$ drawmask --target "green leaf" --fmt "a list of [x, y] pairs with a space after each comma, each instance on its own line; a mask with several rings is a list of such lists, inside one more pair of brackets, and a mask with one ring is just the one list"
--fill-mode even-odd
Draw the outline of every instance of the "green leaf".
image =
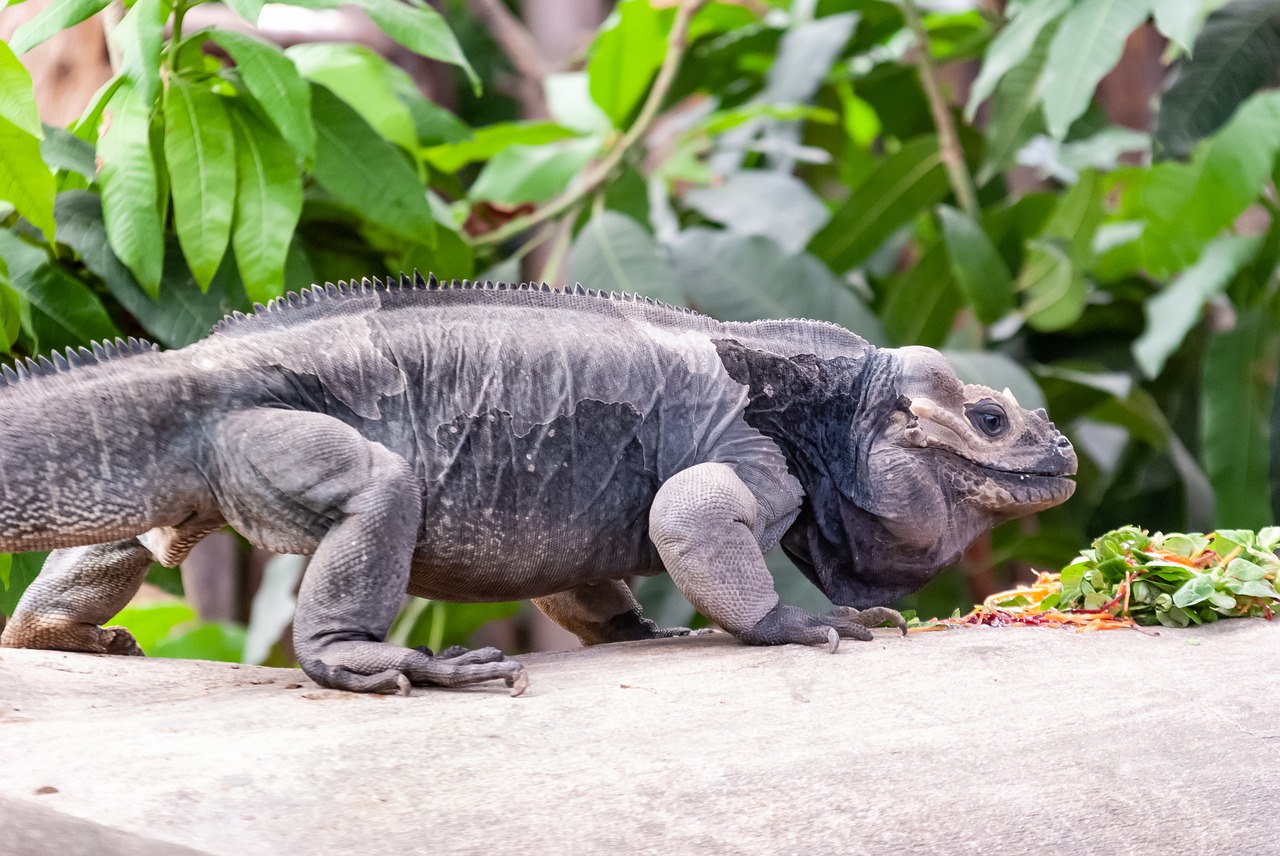
[[218, 29], [210, 35], [234, 61], [244, 85], [284, 139], [309, 164], [315, 156], [315, 132], [310, 113], [311, 90], [289, 58], [277, 48], [244, 34]]
[[393, 39], [419, 55], [453, 64], [463, 69], [471, 83], [477, 97], [481, 91], [481, 81], [468, 61], [454, 35], [439, 12], [418, 3], [395, 0], [356, 0], [356, 4], [368, 14], [375, 24]]
[[233, 104], [229, 112], [235, 143], [236, 173], [236, 191], [232, 243], [237, 263], [249, 300], [264, 303], [284, 292], [284, 268], [292, 237], [301, 212], [303, 198], [301, 179], [292, 151], [282, 138], [249, 111]]
[[156, 654], [157, 646], [176, 628], [196, 621], [196, 613], [187, 603], [170, 601], [156, 601], [123, 609], [105, 624], [122, 626], [129, 630], [145, 653], [152, 656]]
[[1152, 12], [1155, 24], [1159, 31], [1183, 50], [1190, 54], [1197, 28], [1199, 27], [1205, 4], [1202, 0], [1154, 0], [1152, 4]]
[[657, 9], [647, 0], [622, 0], [602, 26], [593, 46], [587, 65], [591, 97], [607, 114], [616, 128], [625, 128], [628, 119], [648, 89], [651, 80], [665, 58], [666, 50], [666, 31], [670, 25], [671, 15]]
[[818, 230], [825, 225], [830, 215], [822, 201], [803, 181], [788, 173], [769, 170], [744, 170], [732, 174], [717, 186], [693, 189], [684, 195], [685, 203], [708, 219], [721, 224], [730, 231], [741, 234], [769, 236], [793, 253], [802, 250]]
[[1066, 329], [1082, 315], [1088, 290], [1080, 273], [1072, 264], [1070, 257], [1054, 241], [1034, 240], [1028, 243], [1017, 287], [1027, 295], [1021, 311], [1034, 329], [1048, 332]]
[[247, 632], [243, 626], [226, 622], [206, 622], [181, 632], [172, 631], [168, 637], [161, 640], [149, 654], [156, 657], [210, 660], [222, 662], [241, 662]]
[[53, 2], [16, 30], [10, 42], [10, 46], [15, 54], [21, 55], [40, 44], [59, 32], [83, 21], [105, 8], [110, 0], [53, 0]]
[[577, 133], [558, 124], [543, 122], [512, 122], [496, 124], [476, 129], [472, 137], [464, 141], [434, 146], [423, 150], [423, 156], [437, 169], [446, 173], [453, 173], [469, 163], [489, 159], [512, 145], [537, 146], [574, 137]]
[[121, 87], [129, 84], [126, 79], [118, 75], [111, 78], [96, 91], [81, 115], [69, 129], [76, 137], [94, 143], [99, 137], [100, 125], [104, 111]]
[[1119, 61], [1129, 34], [1147, 19], [1151, 8], [1151, 0], [1080, 0], [1067, 11], [1052, 42], [1043, 87], [1045, 117], [1050, 134], [1060, 139], [1065, 137], [1072, 122], [1086, 110], [1099, 80]]
[[[223, 0], [224, 5], [228, 6], [247, 22], [256, 26], [266, 1], [267, 0]], [[221, 44], [221, 39], [218, 38], [225, 30], [215, 30], [211, 35]]]
[[59, 127], [45, 125], [44, 129], [45, 133], [40, 145], [41, 156], [51, 169], [73, 172], [91, 180], [96, 180], [97, 167], [95, 161], [96, 153], [92, 144]]
[[[998, 85], [992, 105], [985, 159], [975, 178], [979, 185], [985, 184], [993, 177], [1013, 165], [1019, 150], [1033, 137], [1044, 130], [1044, 120], [1040, 105], [1040, 94], [1050, 44], [1056, 29], [1056, 22], [1050, 22], [1042, 29], [1024, 60], [1007, 72]], [[1024, 11], [1018, 19], [1026, 17], [1031, 13]], [[976, 106], [972, 98], [970, 104]]]
[[514, 145], [498, 153], [481, 170], [469, 192], [470, 198], [512, 205], [529, 202], [541, 203], [549, 200], [564, 190], [599, 150], [599, 142], [592, 138], [582, 138], [535, 147]]
[[834, 213], [828, 225], [815, 236], [809, 247], [810, 252], [826, 262], [835, 270], [844, 271], [862, 262], [898, 229], [910, 222], [924, 209], [940, 201], [949, 191], [948, 179], [935, 136], [917, 137], [902, 146], [900, 150], [883, 161]]
[[109, 127], [98, 145], [98, 156], [101, 162], [99, 177], [105, 226], [114, 251], [136, 277], [149, 294], [157, 295], [162, 270], [164, 245], [160, 215], [157, 209], [157, 176], [150, 145], [150, 102], [126, 82], [109, 102], [112, 115]]
[[1162, 95], [1154, 139], [1164, 155], [1180, 158], [1188, 156], [1198, 141], [1216, 131], [1231, 117], [1242, 102], [1259, 89], [1273, 83], [1280, 60], [1280, 0], [1236, 0], [1211, 13], [1196, 42], [1194, 56], [1179, 61], [1175, 83]]
[[34, 97], [32, 80], [29, 73], [13, 52], [7, 43], [0, 39], [0, 119], [5, 120], [18, 129], [32, 136], [41, 137], [43, 133], [38, 111]]
[[1063, 195], [1059, 197], [1052, 213], [1041, 234], [1043, 238], [1060, 240], [1068, 248], [1071, 262], [1082, 271], [1091, 267], [1093, 259], [1093, 237], [1102, 219], [1105, 185], [1099, 174], [1092, 169], [1079, 174], [1075, 184]]
[[978, 318], [985, 323], [993, 323], [1013, 307], [1012, 281], [1007, 265], [981, 227], [965, 214], [949, 206], [941, 205], [936, 210], [955, 281], [966, 301], [974, 310]]
[[[398, 88], [413, 87], [412, 81], [404, 71], [392, 65], [384, 58], [365, 46], [336, 43], [314, 43], [293, 46], [285, 52], [303, 78], [323, 85], [353, 108], [383, 137], [409, 151], [416, 151], [418, 142], [417, 131], [409, 107], [396, 94]], [[305, 87], [303, 81], [297, 80], [298, 85]]]
[[1226, 228], [1255, 200], [1268, 178], [1280, 146], [1280, 92], [1264, 92], [1251, 98], [1220, 133], [1198, 147], [1190, 163], [1162, 163], [1148, 169], [1124, 171], [1114, 175], [1125, 186], [1116, 215], [1118, 220], [1142, 220], [1143, 226], [1136, 248], [1139, 261], [1152, 275], [1160, 278], [1194, 264], [1206, 243]]
[[415, 243], [432, 243], [434, 239], [434, 222], [422, 182], [397, 148], [383, 139], [347, 104], [323, 87], [312, 84], [312, 113], [317, 132], [317, 148], [313, 173], [317, 181], [341, 203], [354, 209], [366, 218]]
[[1201, 384], [1201, 438], [1206, 469], [1217, 496], [1216, 522], [1229, 526], [1260, 527], [1271, 523], [1269, 468], [1270, 416], [1275, 386], [1275, 367], [1280, 357], [1280, 335], [1265, 314], [1257, 309], [1239, 314], [1236, 329], [1213, 336], [1205, 356]]
[[41, 157], [39, 139], [0, 117], [0, 200], [9, 202], [34, 225], [41, 230], [50, 242], [54, 239], [55, 226], [52, 215], [56, 187], [53, 175]]
[[965, 119], [972, 121], [979, 105], [995, 91], [999, 82], [1014, 68], [1023, 65], [1046, 29], [1052, 30], [1052, 25], [1070, 6], [1070, 0], [1043, 0], [1035, 3], [1010, 4], [1009, 11], [1015, 13], [986, 48], [982, 67], [970, 90], [970, 94], [965, 110]]
[[1244, 265], [1252, 258], [1261, 241], [1257, 237], [1225, 236], [1209, 243], [1199, 261], [1182, 273], [1161, 292], [1145, 301], [1146, 330], [1133, 342], [1132, 349], [1136, 363], [1146, 376], [1153, 379], [1160, 374], [1168, 357], [1179, 347], [1187, 335], [1198, 323], [1205, 305], [1224, 290]]
[[112, 33], [111, 38], [121, 54], [119, 74], [130, 80], [148, 103], [153, 99], [160, 85], [160, 60], [164, 26], [169, 14], [169, 5], [163, 0], [137, 0]]
[[645, 295], [674, 305], [684, 305], [685, 298], [674, 270], [661, 254], [653, 238], [643, 226], [626, 215], [606, 210], [591, 219], [579, 233], [569, 254], [567, 267], [570, 280], [579, 282], [590, 288]]
[[172, 187], [175, 231], [192, 272], [202, 288], [207, 287], [220, 265], [229, 240], [235, 200], [236, 164], [230, 124], [221, 97], [202, 86], [178, 78], [171, 80], [165, 95], [165, 131], [164, 152]]
[[849, 329], [879, 346], [886, 340], [880, 324], [853, 291], [832, 274], [830, 270], [807, 253], [791, 253], [765, 236], [744, 236], [702, 228], [685, 229], [672, 248], [674, 265], [692, 306], [722, 320], [743, 321], [776, 318], [808, 318], [832, 321]]
[[0, 591], [7, 590], [10, 583], [12, 559], [11, 554], [4, 554], [0, 556]]
[[957, 287], [944, 242], [940, 241], [929, 246], [916, 264], [884, 285], [885, 296], [877, 314], [896, 345], [915, 344], [938, 347], [943, 343], [963, 302]]
[[1243, 582], [1263, 579], [1267, 573], [1266, 569], [1246, 559], [1237, 557], [1231, 561], [1226, 570], [1229, 577]]
[[21, 324], [21, 301], [8, 278], [8, 266], [0, 257], [0, 349], [7, 353], [20, 334]]
[[1173, 604], [1178, 607], [1185, 608], [1202, 602], [1209, 599], [1214, 593], [1215, 589], [1213, 580], [1209, 575], [1201, 574], [1193, 577], [1180, 587], [1173, 595]]
[[42, 352], [120, 336], [120, 332], [108, 316], [100, 300], [81, 282], [48, 257], [44, 251], [27, 243], [10, 231], [0, 229], [0, 257], [7, 263], [10, 284], [30, 305], [34, 313], [38, 313], [37, 346]]
[[1261, 597], [1274, 599], [1280, 596], [1273, 584], [1263, 578], [1249, 581], [1239, 582], [1228, 581], [1225, 586], [1235, 594], [1243, 596]]

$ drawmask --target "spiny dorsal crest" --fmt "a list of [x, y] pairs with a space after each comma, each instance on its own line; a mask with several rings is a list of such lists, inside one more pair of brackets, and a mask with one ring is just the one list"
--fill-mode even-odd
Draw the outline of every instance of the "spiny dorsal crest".
[[0, 387], [11, 386], [20, 382], [67, 372], [79, 368], [130, 356], [158, 351], [159, 347], [151, 342], [133, 337], [91, 343], [91, 347], [67, 348], [65, 354], [54, 351], [49, 357], [41, 355], [34, 359], [29, 357], [13, 364], [0, 367]]
[[580, 284], [554, 289], [546, 283], [527, 282], [518, 284], [504, 282], [461, 280], [443, 281], [430, 274], [425, 278], [417, 270], [412, 274], [403, 274], [397, 279], [364, 278], [358, 281], [319, 284], [273, 299], [265, 305], [256, 304], [250, 314], [237, 311], [225, 317], [215, 325], [212, 332], [228, 334], [290, 323], [295, 310], [310, 310], [303, 313], [304, 317], [314, 317], [312, 313], [340, 313], [360, 306], [360, 298], [367, 298], [382, 294], [411, 297], [412, 292], [425, 292], [423, 303], [429, 305], [431, 292], [465, 292], [469, 291], [532, 292], [642, 304], [691, 315], [699, 314], [688, 308], [664, 303], [638, 294], [586, 289]]

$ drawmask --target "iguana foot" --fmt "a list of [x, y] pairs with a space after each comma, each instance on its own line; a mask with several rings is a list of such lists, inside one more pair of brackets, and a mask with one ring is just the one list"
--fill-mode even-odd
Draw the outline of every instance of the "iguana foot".
[[0, 638], [0, 646], [5, 647], [68, 651], [88, 653], [135, 656], [145, 656], [143, 651], [131, 633], [126, 628], [118, 626], [100, 627], [94, 624], [67, 620], [53, 620], [36, 616], [18, 614], [9, 624]]
[[778, 604], [749, 630], [738, 635], [739, 639], [748, 644], [758, 645], [799, 644], [826, 644], [832, 653], [836, 651], [841, 637], [869, 642], [873, 637], [869, 628], [890, 622], [906, 635], [906, 622], [897, 611], [884, 607], [876, 607], [862, 611], [849, 607], [838, 607], [822, 615], [815, 615], [797, 607]]
[[512, 689], [511, 696], [520, 695], [529, 685], [523, 664], [505, 659], [501, 652], [493, 648], [470, 650], [454, 647], [433, 656], [428, 649], [404, 649], [386, 643], [349, 641], [331, 644], [322, 656], [330, 660], [341, 660], [341, 664], [331, 664], [312, 658], [301, 660], [303, 671], [314, 681], [324, 687], [359, 692], [408, 695], [412, 686], [459, 687], [501, 679]]

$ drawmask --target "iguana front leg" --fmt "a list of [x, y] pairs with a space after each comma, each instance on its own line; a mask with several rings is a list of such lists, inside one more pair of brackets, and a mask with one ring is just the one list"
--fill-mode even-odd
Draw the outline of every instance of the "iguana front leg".
[[584, 646], [614, 642], [631, 641], [689, 635], [692, 631], [687, 628], [660, 628], [652, 621], [643, 617], [641, 608], [627, 584], [620, 580], [605, 580], [578, 586], [567, 591], [532, 599], [536, 607], [557, 624], [576, 635]]
[[131, 634], [124, 628], [99, 626], [122, 610], [141, 585], [153, 560], [152, 553], [134, 537], [111, 543], [57, 550], [49, 555], [38, 577], [28, 588], [18, 603], [11, 621], [0, 637], [0, 646], [110, 654], [142, 655], [141, 650]]
[[746, 643], [762, 645], [827, 643], [833, 652], [840, 638], [871, 640], [870, 627], [889, 621], [905, 632], [905, 622], [897, 612], [882, 607], [861, 612], [842, 607], [820, 617], [797, 607], [780, 604], [757, 537], [759, 507], [756, 498], [730, 466], [720, 463], [705, 463], [681, 471], [662, 485], [650, 510], [650, 535], [676, 585], [699, 611]]
[[218, 458], [215, 489], [228, 520], [264, 547], [313, 553], [299, 592], [294, 628], [295, 649], [303, 672], [322, 686], [361, 692], [408, 692], [411, 685], [462, 686], [496, 679], [503, 680], [518, 694], [527, 683], [521, 663], [506, 661], [497, 649], [433, 654], [424, 649], [407, 649], [384, 641], [404, 596], [420, 525], [421, 487], [407, 462], [378, 443], [371, 442], [340, 421], [321, 414], [263, 409], [238, 413], [224, 419], [218, 431]]

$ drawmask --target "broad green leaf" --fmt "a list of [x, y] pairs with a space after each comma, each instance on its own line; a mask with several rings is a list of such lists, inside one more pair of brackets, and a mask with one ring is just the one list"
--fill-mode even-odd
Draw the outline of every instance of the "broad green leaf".
[[[230, 8], [246, 21], [256, 26], [266, 1], [267, 0], [223, 0], [224, 5]], [[226, 30], [215, 30], [212, 35], [221, 44], [221, 39], [217, 38]]]
[[121, 57], [119, 74], [131, 81], [148, 104], [153, 99], [160, 85], [160, 60], [164, 26], [169, 14], [169, 4], [164, 0], [137, 0], [112, 32], [111, 39], [118, 49]]
[[426, 57], [453, 64], [463, 69], [471, 83], [475, 94], [479, 96], [481, 89], [480, 79], [466, 58], [460, 45], [441, 14], [423, 4], [398, 0], [356, 0], [356, 5], [363, 9], [377, 25], [393, 39], [416, 53]]
[[[975, 177], [979, 185], [984, 184], [997, 174], [1012, 166], [1019, 151], [1033, 136], [1044, 130], [1044, 120], [1040, 105], [1040, 94], [1049, 47], [1056, 29], [1056, 22], [1051, 22], [1043, 27], [1023, 60], [1006, 73], [995, 90], [985, 158], [982, 166]], [[1018, 18], [1026, 17], [1030, 13], [1025, 10]], [[970, 104], [976, 106], [972, 98]]]
[[1119, 60], [1129, 34], [1148, 18], [1152, 0], [1080, 0], [1066, 12], [1051, 45], [1042, 91], [1044, 95], [1044, 111], [1048, 129], [1055, 137], [1063, 138], [1074, 120], [1088, 107], [1097, 84]]
[[0, 201], [7, 201], [34, 225], [41, 230], [49, 241], [54, 239], [53, 203], [56, 190], [54, 177], [40, 155], [40, 139], [0, 117]]
[[194, 623], [197, 617], [194, 610], [184, 602], [176, 601], [156, 601], [135, 606], [129, 606], [119, 612], [107, 624], [123, 626], [128, 629], [146, 654], [154, 656], [158, 645], [178, 627]]
[[81, 282], [48, 257], [44, 251], [27, 243], [10, 231], [0, 229], [0, 257], [7, 263], [10, 284], [30, 305], [34, 313], [38, 312], [37, 346], [41, 352], [116, 337], [121, 333], [108, 316], [100, 300]]
[[161, 640], [149, 654], [156, 657], [206, 660], [222, 662], [242, 662], [246, 631], [243, 626], [226, 622], [204, 622], [190, 628], [180, 628], [170, 632], [169, 636]]
[[1152, 12], [1156, 28], [1185, 52], [1190, 53], [1206, 5], [1203, 0], [1152, 0]]
[[1082, 275], [1073, 265], [1067, 253], [1054, 242], [1043, 240], [1028, 241], [1023, 267], [1016, 287], [1026, 295], [1021, 311], [1034, 329], [1048, 332], [1064, 329], [1074, 323], [1083, 312], [1087, 291]]
[[1005, 75], [1028, 59], [1041, 35], [1047, 29], [1052, 29], [1052, 24], [1070, 7], [1070, 0], [1044, 0], [1034, 3], [1010, 4], [1009, 12], [1016, 12], [991, 42], [985, 53], [982, 67], [970, 90], [970, 95], [965, 110], [965, 119], [972, 121], [979, 105], [991, 95]]
[[686, 301], [674, 271], [647, 230], [636, 221], [620, 213], [606, 210], [591, 219], [578, 234], [569, 255], [567, 267], [569, 280], [578, 282], [590, 288], [645, 295], [670, 304], [684, 305]]
[[303, 196], [300, 174], [292, 151], [282, 138], [249, 111], [234, 104], [228, 114], [235, 139], [236, 191], [232, 244], [244, 287], [250, 301], [265, 303], [284, 292], [284, 267], [291, 240], [301, 212]]
[[1132, 349], [1136, 363], [1148, 378], [1154, 378], [1160, 374], [1168, 357], [1176, 350], [1200, 319], [1204, 306], [1214, 297], [1222, 292], [1257, 250], [1260, 241], [1257, 237], [1225, 236], [1209, 243], [1198, 261], [1182, 273], [1158, 294], [1148, 299], [1143, 306], [1146, 319], [1145, 331], [1133, 342]]
[[1080, 174], [1076, 183], [1057, 200], [1052, 213], [1041, 234], [1043, 238], [1060, 240], [1069, 250], [1070, 260], [1077, 269], [1084, 270], [1091, 267], [1093, 258], [1093, 237], [1102, 219], [1105, 188], [1102, 178], [1096, 171], [1088, 170]]
[[0, 556], [0, 591], [7, 590], [10, 583], [12, 559], [11, 554], [4, 554]]
[[309, 165], [315, 155], [315, 132], [310, 113], [310, 88], [300, 75], [293, 62], [277, 48], [244, 34], [220, 29], [212, 31], [211, 36], [234, 61], [245, 87], [275, 126], [279, 133]]
[[312, 85], [312, 113], [317, 133], [316, 157], [313, 172], [315, 178], [337, 201], [354, 209], [362, 216], [413, 242], [430, 244], [434, 242], [434, 222], [423, 184], [399, 150], [381, 137], [348, 105], [321, 85]]
[[1005, 262], [980, 225], [958, 210], [942, 204], [936, 209], [952, 272], [959, 289], [979, 319], [985, 323], [993, 323], [1013, 307], [1012, 278]]
[[658, 10], [647, 0], [622, 0], [602, 26], [592, 48], [586, 71], [590, 82], [590, 95], [617, 128], [625, 127], [629, 117], [639, 103], [666, 54], [666, 30], [670, 27], [671, 13]]
[[13, 343], [19, 337], [21, 326], [21, 300], [9, 281], [7, 264], [0, 257], [0, 350], [8, 353]]
[[[410, 109], [396, 94], [397, 87], [414, 86], [407, 74], [367, 47], [340, 43], [313, 43], [293, 46], [286, 51], [287, 59], [296, 65], [298, 73], [308, 80], [323, 85], [354, 109], [383, 137], [409, 151], [417, 150], [418, 137]], [[298, 85], [306, 87], [299, 79]]]
[[105, 227], [115, 253], [134, 274], [147, 292], [153, 296], [158, 293], [164, 247], [160, 217], [157, 208], [157, 177], [149, 140], [150, 104], [126, 82], [110, 101], [111, 121], [98, 146], [97, 152], [101, 165], [99, 176]]
[[548, 111], [552, 120], [581, 134], [591, 134], [608, 135], [613, 129], [613, 122], [591, 97], [587, 75], [583, 72], [562, 72], [546, 75], [543, 79], [543, 89]]
[[9, 43], [13, 53], [21, 55], [58, 33], [85, 20], [105, 8], [110, 0], [54, 0], [51, 4], [43, 9], [33, 18], [15, 31]]
[[1275, 387], [1275, 368], [1280, 357], [1280, 337], [1270, 319], [1258, 309], [1239, 314], [1236, 329], [1213, 336], [1205, 356], [1201, 381], [1201, 441], [1206, 469], [1217, 496], [1216, 522], [1230, 526], [1259, 527], [1272, 523], [1269, 476], [1270, 415]]
[[684, 200], [687, 205], [733, 233], [767, 235], [792, 252], [802, 250], [817, 231], [825, 225], [830, 215], [824, 204], [808, 185], [789, 173], [769, 170], [744, 170], [731, 174], [721, 185], [694, 189], [685, 194]]
[[469, 163], [489, 159], [512, 145], [537, 146], [574, 137], [576, 132], [557, 124], [541, 122], [514, 122], [496, 124], [476, 129], [472, 138], [463, 141], [434, 146], [423, 150], [423, 156], [437, 169], [446, 173], [453, 173]]
[[897, 152], [884, 160], [834, 213], [828, 225], [815, 236], [809, 247], [810, 251], [838, 271], [844, 271], [862, 262], [898, 229], [910, 222], [924, 209], [940, 201], [949, 191], [948, 180], [935, 137], [927, 136], [911, 140]]
[[44, 130], [44, 138], [40, 144], [40, 152], [47, 165], [53, 169], [73, 172], [91, 180], [96, 180], [95, 150], [92, 144], [59, 127], [45, 125]]
[[229, 240], [234, 209], [236, 180], [236, 164], [231, 128], [221, 97], [200, 85], [178, 78], [170, 81], [165, 96], [165, 156], [173, 194], [174, 226], [184, 254], [195, 277], [202, 287], [207, 287], [221, 263]]
[[672, 248], [674, 265], [692, 306], [722, 320], [743, 321], [776, 318], [810, 318], [838, 323], [880, 346], [886, 340], [879, 322], [852, 291], [816, 259], [806, 253], [791, 253], [765, 236], [746, 236], [696, 227], [684, 231]]
[[1193, 577], [1178, 589], [1173, 596], [1173, 604], [1179, 607], [1185, 608], [1207, 600], [1214, 594], [1215, 588], [1211, 576], [1201, 574]]
[[1139, 262], [1153, 276], [1162, 277], [1195, 263], [1205, 244], [1226, 228], [1255, 200], [1268, 178], [1280, 147], [1280, 92], [1264, 92], [1250, 98], [1221, 132], [1198, 147], [1189, 164], [1166, 162], [1144, 170], [1128, 170], [1113, 175], [1124, 187], [1116, 219], [1145, 221], [1136, 245]]
[[1174, 84], [1162, 95], [1154, 138], [1162, 154], [1177, 158], [1187, 158], [1198, 141], [1218, 130], [1233, 114], [1242, 102], [1259, 89], [1273, 83], [1280, 60], [1280, 0], [1236, 0], [1213, 12], [1196, 40], [1194, 56], [1179, 62]]
[[529, 202], [541, 204], [566, 189], [598, 151], [599, 142], [592, 138], [582, 138], [539, 146], [514, 145], [495, 155], [481, 170], [469, 192], [470, 198], [512, 205]]
[[43, 133], [38, 111], [33, 92], [33, 84], [29, 73], [7, 43], [0, 39], [0, 119], [5, 120], [23, 132], [36, 137], [42, 137]]
[[943, 343], [964, 300], [957, 288], [944, 241], [938, 241], [925, 250], [919, 261], [908, 270], [888, 282], [884, 287], [884, 297], [877, 314], [896, 345], [918, 344], [937, 348]]
[[130, 83], [123, 77], [118, 75], [113, 77], [96, 91], [81, 115], [69, 129], [76, 137], [91, 142], [96, 142], [100, 134], [100, 126], [104, 111], [121, 87]]

